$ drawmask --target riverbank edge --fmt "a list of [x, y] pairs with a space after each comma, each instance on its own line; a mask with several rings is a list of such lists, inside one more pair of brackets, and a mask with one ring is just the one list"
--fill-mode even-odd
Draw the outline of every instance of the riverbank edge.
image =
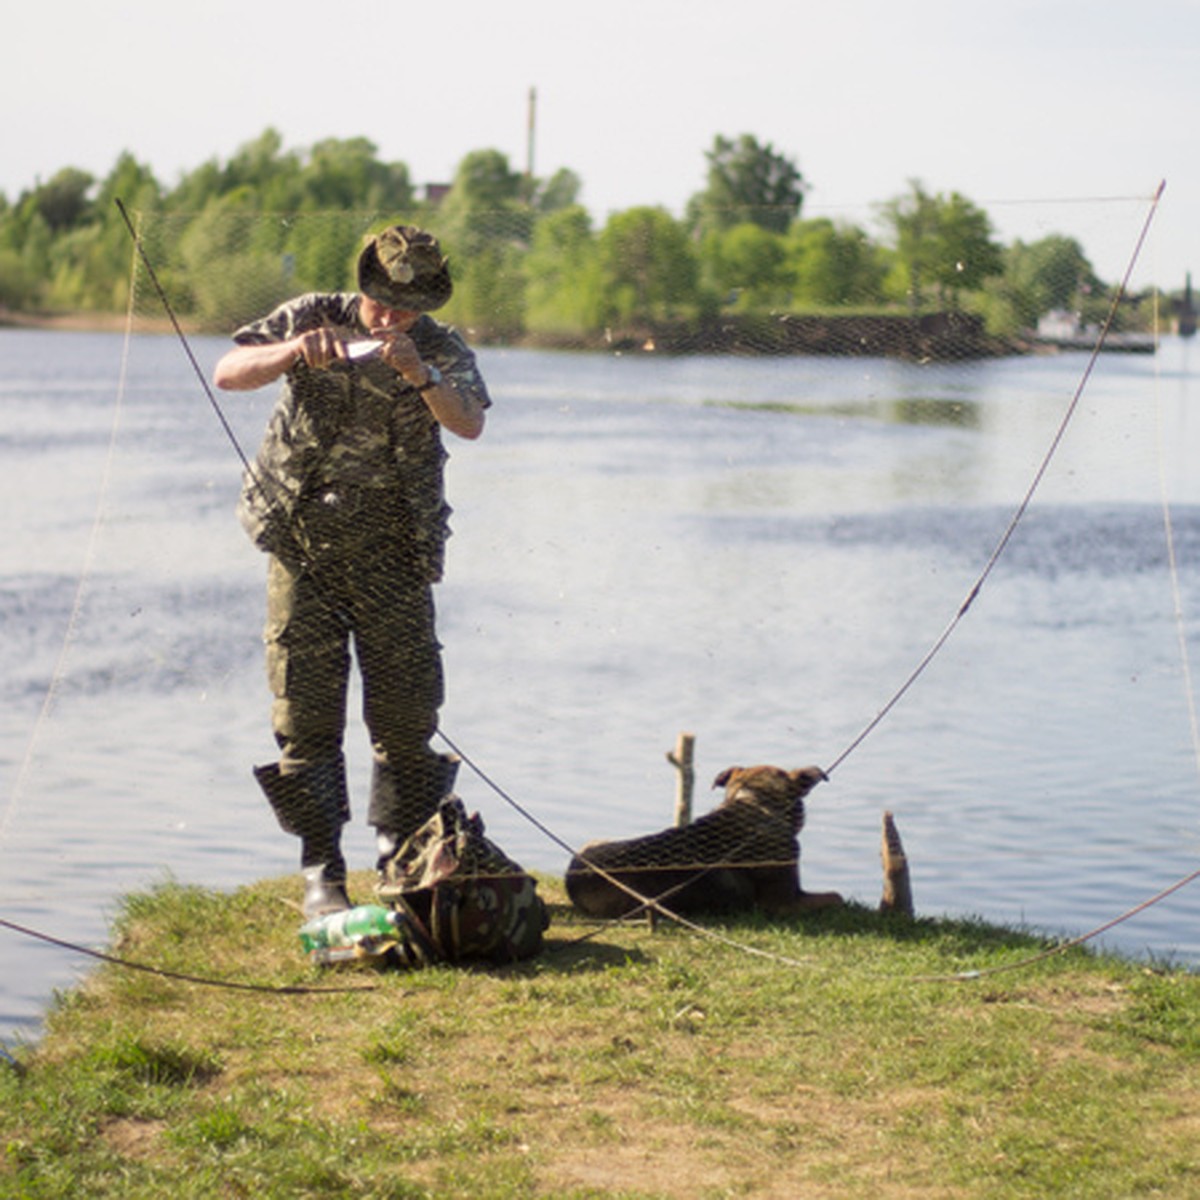
[[[596, 926], [567, 907], [559, 880], [538, 877], [553, 916], [545, 954], [509, 968], [318, 972], [298, 952], [295, 879], [264, 880], [229, 893], [170, 884], [126, 898], [114, 923], [111, 951], [141, 968], [105, 963], [55, 1001], [43, 1040], [0, 1069], [0, 1191], [132, 1197], [178, 1194], [540, 1197], [871, 1194], [887, 1200], [932, 1194], [947, 1197], [1193, 1195], [1200, 1182], [1193, 1141], [1200, 1119], [1200, 976], [1073, 948], [1056, 954], [1048, 941], [980, 921], [887, 917], [858, 904], [784, 921], [753, 917], [719, 923], [711, 939], [665, 923]], [[195, 986], [181, 974], [259, 987], [261, 991]], [[355, 895], [370, 891], [367, 873], [354, 875]]]
[[[939, 312], [917, 316], [897, 314], [825, 315], [772, 314], [767, 316], [727, 315], [688, 321], [667, 321], [590, 333], [529, 333], [508, 337], [484, 328], [465, 330], [476, 345], [547, 350], [616, 353], [657, 353], [674, 356], [709, 355], [757, 357], [884, 357], [918, 361], [955, 361], [1026, 354], [1035, 349], [1030, 341], [991, 337], [977, 315], [953, 312]], [[123, 332], [129, 323], [126, 315], [115, 313], [27, 313], [0, 309], [0, 327], [87, 332]], [[139, 332], [168, 333], [175, 329], [169, 318], [136, 316], [133, 327]], [[181, 329], [190, 334], [220, 334], [227, 332], [180, 320]]]

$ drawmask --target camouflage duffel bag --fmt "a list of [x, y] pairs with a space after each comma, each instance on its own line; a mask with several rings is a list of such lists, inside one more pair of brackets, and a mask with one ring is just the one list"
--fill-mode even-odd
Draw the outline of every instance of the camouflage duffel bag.
[[549, 918], [544, 902], [537, 894], [535, 880], [484, 836], [484, 824], [477, 813], [468, 817], [461, 800], [452, 794], [443, 800], [434, 816], [408, 838], [384, 865], [377, 892], [380, 902], [400, 912], [423, 935], [420, 939], [433, 951], [432, 962], [484, 961], [496, 964], [529, 958], [540, 952]]

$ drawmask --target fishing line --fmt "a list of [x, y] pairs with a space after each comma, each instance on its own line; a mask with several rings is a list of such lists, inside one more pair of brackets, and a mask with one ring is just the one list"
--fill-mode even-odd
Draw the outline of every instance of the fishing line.
[[[1157, 187], [1122, 278], [1068, 408], [1031, 483], [981, 573], [948, 625], [890, 700], [825, 771], [830, 775], [876, 728], [917, 681], [949, 639], [977, 597], [1022, 520], [1065, 435], [1105, 343], [1156, 214], [1166, 183], [1164, 179]], [[1185, 633], [1177, 562], [1162, 449], [1161, 396], [1156, 388], [1160, 449], [1158, 461], [1165, 535], [1177, 634], [1179, 642], [1194, 755], [1200, 770], [1200, 732]], [[917, 979], [953, 981], [975, 979], [1027, 966], [1088, 942], [1155, 905], [1200, 878], [1200, 869], [1192, 872], [1117, 917], [1051, 949], [1009, 965], [945, 976], [913, 977]], [[1157, 333], [1160, 324], [1156, 306], [1154, 326]], [[1157, 386], [1159, 366], [1155, 364]]]
[[[262, 486], [241, 447], [194, 354], [166, 293], [160, 282], [122, 199], [117, 198], [115, 202], [133, 241], [135, 249], [210, 404], [244, 467], [261, 490]], [[493, 791], [546, 837], [571, 856], [575, 850], [492, 780], [464, 753], [440, 727], [434, 731]], [[652, 907], [663, 915], [690, 928], [700, 929], [679, 915], [643, 896], [597, 867], [593, 867], [602, 877], [636, 898], [642, 906]], [[312, 564], [307, 564], [310, 576], [320, 586], [319, 574]], [[293, 535], [301, 546], [306, 541], [301, 532], [294, 530]], [[293, 511], [291, 518], [293, 525], [298, 523], [298, 514]], [[674, 894], [678, 887], [667, 894]]]
[[[1066, 433], [1110, 331], [1165, 188], [1164, 180], [1156, 191], [1126, 269], [1067, 411], [1030, 485], [979, 576], [948, 625], [893, 696], [825, 771], [828, 776], [852, 754], [896, 707], [942, 649], [979, 595], [1025, 514]], [[143, 266], [213, 410], [246, 471], [259, 488], [263, 485], [242, 449], [191, 348], [122, 200], [115, 200]], [[233, 983], [183, 975], [127, 961], [53, 938], [0, 919], [0, 925], [112, 963], [198, 983], [280, 993], [345, 989], [280, 988], [263, 985]], [[575, 850], [492, 780], [439, 728], [437, 734], [490, 788], [526, 820], [567, 853], [573, 854]], [[800, 965], [804, 964], [745, 945], [693, 923], [651, 899], [638, 897], [645, 906], [692, 930], [750, 953]], [[1028, 961], [1034, 961], [1092, 938], [1177, 890], [1200, 875], [1200, 870], [1108, 924]], [[982, 973], [974, 972], [946, 978], [972, 978]], [[634, 895], [638, 894], [617, 880], [609, 880]]]
[[[947, 626], [893, 696], [827, 769], [826, 776], [831, 775], [877, 728], [924, 673], [957, 629], [986, 583], [1026, 513], [1065, 436], [1105, 344], [1155, 216], [1165, 188], [1165, 179], [1155, 192], [1121, 280], [1083, 372], [1063, 418], [1031, 482], [979, 576]], [[256, 476], [197, 362], [121, 200], [116, 201], [152, 283], [212, 407], [251, 478]], [[440, 727], [436, 733], [494, 792], [527, 821], [568, 854], [576, 853], [572, 847], [486, 775]], [[754, 953], [763, 953], [755, 948], [742, 946], [691, 922], [652, 899], [641, 896], [618, 879], [608, 880], [636, 897], [643, 906], [693, 930]], [[1078, 945], [1150, 906], [1197, 877], [1193, 875], [1111, 922], [1067, 944]], [[1193, 707], [1192, 716], [1194, 743], [1200, 756], [1200, 740]], [[1167, 509], [1166, 516], [1172, 565], [1174, 552]], [[608, 873], [593, 867], [603, 877]], [[1067, 946], [1049, 952], [1058, 953]]]
[[0, 917], [0, 926], [34, 939], [119, 967], [149, 974], [176, 981], [224, 989], [283, 995], [357, 992], [377, 990], [375, 984], [364, 985], [319, 987], [307, 985], [274, 985], [226, 980], [180, 972], [143, 963], [89, 948], [30, 928]]
[[[603, 929], [624, 922], [643, 912], [657, 914], [703, 937], [753, 956], [762, 957], [790, 966], [812, 966], [804, 961], [752, 946], [692, 921], [667, 906], [662, 902], [711, 871], [727, 864], [708, 864], [694, 875], [673, 886], [656, 897], [647, 897], [602, 867], [588, 861], [585, 852], [579, 854], [580, 859], [601, 878], [638, 902], [637, 907], [620, 919], [602, 923], [599, 929], [579, 936], [565, 945], [574, 945], [590, 939]], [[443, 732], [439, 728], [438, 735], [489, 788], [515, 811], [569, 855], [575, 856], [577, 852], [548, 826], [511, 796]], [[733, 852], [748, 845], [750, 838]]]
[[1200, 878], [1200, 867], [1120, 915], [1085, 933], [1059, 943], [1045, 950], [1012, 963], [943, 975], [911, 976], [894, 976], [888, 978], [901, 978], [915, 982], [950, 982], [971, 981], [1025, 968], [1080, 946], [1148, 909]]
[[[0, 842], [2, 846], [30, 770], [38, 739], [55, 706], [66, 671], [67, 658], [74, 643], [96, 555], [100, 532], [103, 526], [116, 454], [117, 438], [123, 415], [127, 386], [133, 316], [136, 294], [136, 258], [132, 264], [125, 332], [120, 363], [116, 400], [95, 511], [70, 613], [57, 659], [10, 797], [0, 821]], [[374, 985], [351, 987], [278, 986], [236, 982], [185, 974], [128, 960], [71, 942], [0, 917], [0, 926], [24, 936], [111, 964], [184, 982], [222, 988], [284, 994], [308, 994], [374, 990]], [[146, 259], [137, 235], [121, 200], [116, 201], [150, 276], [207, 392], [207, 385], [150, 264]], [[214, 400], [214, 405], [240, 456], [237, 441]]]
[[[116, 197], [115, 202], [132, 239], [138, 257], [144, 266], [148, 276], [209, 402], [221, 425], [247, 473], [262, 492], [263, 486], [239, 442], [194, 354], [167, 295], [147, 254], [141, 239], [122, 200]], [[449, 748], [460, 756], [491, 789], [552, 841], [569, 854], [575, 853], [572, 848], [487, 776], [439, 727], [436, 732]], [[705, 932], [702, 928], [637, 893], [620, 881], [606, 876], [614, 885], [627, 891], [646, 906], [651, 906], [663, 915], [699, 932]], [[302, 549], [307, 541], [301, 529], [295, 528], [299, 523], [299, 514], [293, 511], [290, 515], [293, 536]], [[307, 571], [320, 590], [319, 572], [309, 562]], [[607, 874], [596, 868], [602, 876]]]
[[[1193, 757], [1200, 774], [1200, 732], [1190, 655], [1187, 644], [1176, 544], [1165, 464], [1165, 436], [1161, 387], [1161, 365], [1156, 357], [1154, 368], [1156, 425], [1158, 441], [1157, 462], [1165, 545], [1173, 607], [1173, 615], [1183, 678]], [[935, 982], [969, 981], [1024, 968], [1084, 944], [1149, 909], [1200, 878], [1199, 867], [1112, 919], [1088, 931], [1041, 952], [1012, 963], [947, 975], [915, 976], [912, 981]], [[1155, 289], [1153, 323], [1156, 339], [1161, 325], [1159, 294]], [[1164, 182], [1153, 200], [1156, 205], [1166, 183]], [[1144, 229], [1134, 256], [1140, 249], [1146, 233]], [[1089, 373], [1095, 355], [1088, 365]]]
[[1160, 182], [1154, 194], [1121, 281], [1112, 299], [1107, 314], [1075, 391], [1057, 430], [1031, 482], [977, 580], [941, 634], [898, 689], [874, 717], [824, 771], [829, 775], [847, 759], [885, 719], [923, 674], [951, 637], [980, 593], [1027, 511], [1067, 431], [1113, 324], [1119, 304], [1125, 294], [1166, 185], [1165, 180]]
[[[196, 357], [146, 251], [139, 235], [122, 200], [118, 197], [114, 201], [130, 235], [137, 256], [140, 260], [208, 401], [221, 426], [241, 463], [247, 478], [269, 504], [272, 498], [266, 486], [267, 482], [280, 491], [283, 486], [257, 464], [252, 464], [241, 446]], [[295, 542], [301, 564], [310, 567], [307, 551], [309, 543], [299, 513], [293, 510], [286, 529]], [[320, 579], [310, 570], [320, 590]], [[330, 603], [330, 611], [336, 611], [336, 606]], [[328, 593], [324, 598], [329, 603]]]
[[[436, 731], [438, 737], [475, 773], [486, 786], [543, 835], [570, 856], [575, 856], [577, 851], [543, 822], [508, 793], [447, 735], [439, 727]], [[601, 867], [589, 862], [585, 856], [581, 855], [582, 861], [608, 883], [637, 901], [639, 905], [626, 918], [644, 910], [652, 910], [680, 924], [704, 933], [703, 928], [694, 925], [682, 916], [665, 907], [661, 902], [694, 880], [689, 879], [656, 898], [648, 898], [626, 883]], [[702, 877], [707, 871], [699, 871], [696, 878]]]
[[[939, 637], [885, 705], [825, 771], [827, 777], [851, 755], [884, 720], [919, 679], [952, 636], [982, 590], [1026, 514], [1069, 428], [1107, 339], [1154, 220], [1166, 183], [1163, 179], [1151, 197], [1149, 207], [1122, 276], [1079, 381], [1061, 421], [1029, 485], [973, 586]], [[1200, 876], [1198, 870], [1108, 923], [1024, 962], [1032, 963], [1092, 939], [1154, 905]], [[764, 953], [697, 926], [592, 864], [588, 864], [598, 875], [640, 901], [639, 909], [654, 911], [682, 925], [754, 954]], [[573, 849], [499, 787], [464, 752], [439, 730], [441, 738], [494, 792], [557, 845], [573, 855]], [[1200, 736], [1192, 703], [1193, 736], [1200, 762]], [[982, 972], [968, 972], [945, 979], [977, 978]], [[665, 898], [694, 880], [689, 879], [661, 897]], [[1173, 540], [1169, 539], [1171, 563], [1174, 571]], [[696, 873], [697, 880], [714, 867], [710, 866]], [[1178, 595], [1177, 574], [1172, 577]], [[1165, 516], [1170, 530], [1168, 507]]]
[[32, 765], [34, 755], [42, 730], [53, 712], [66, 671], [67, 659], [74, 644], [103, 526], [116, 454], [117, 438], [122, 418], [127, 385], [130, 344], [130, 323], [133, 309], [136, 273], [131, 266], [131, 273], [125, 335], [120, 362], [116, 398], [96, 504], [73, 600], [58, 654], [42, 704], [16, 775], [14, 785], [0, 822], [0, 848], [4, 844], [10, 822], [16, 810]]
[[1198, 718], [1190, 655], [1188, 650], [1173, 523], [1165, 467], [1165, 436], [1159, 365], [1156, 360], [1156, 415], [1157, 419], [1159, 480], [1163, 514], [1164, 534], [1171, 587], [1174, 620], [1184, 686], [1193, 756], [1200, 775], [1200, 718]]
[[192, 350], [191, 346], [176, 316], [170, 301], [144, 248], [141, 237], [136, 230], [122, 199], [118, 197], [114, 201], [131, 237], [134, 248], [161, 303], [209, 402], [216, 416], [245, 469], [253, 475], [253, 469]]

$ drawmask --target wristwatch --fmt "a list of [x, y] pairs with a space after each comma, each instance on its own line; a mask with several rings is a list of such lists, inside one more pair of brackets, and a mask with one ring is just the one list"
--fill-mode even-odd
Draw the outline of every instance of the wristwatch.
[[427, 375], [425, 381], [416, 389], [420, 392], [423, 393], [429, 389], [440, 385], [443, 381], [443, 376], [436, 366], [426, 365]]

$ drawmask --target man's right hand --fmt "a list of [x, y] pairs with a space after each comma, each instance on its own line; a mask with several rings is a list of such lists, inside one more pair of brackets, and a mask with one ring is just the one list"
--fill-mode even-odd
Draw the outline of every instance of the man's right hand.
[[314, 369], [326, 369], [333, 361], [344, 360], [348, 358], [345, 342], [339, 332], [329, 327], [321, 327], [299, 335], [295, 340], [297, 344], [297, 358], [303, 359], [308, 366]]
[[222, 357], [214, 371], [214, 381], [220, 389], [234, 391], [251, 390], [272, 383], [298, 362], [303, 361], [311, 368], [324, 369], [334, 362], [348, 358], [342, 331], [323, 326], [296, 336], [285, 341], [235, 346]]

